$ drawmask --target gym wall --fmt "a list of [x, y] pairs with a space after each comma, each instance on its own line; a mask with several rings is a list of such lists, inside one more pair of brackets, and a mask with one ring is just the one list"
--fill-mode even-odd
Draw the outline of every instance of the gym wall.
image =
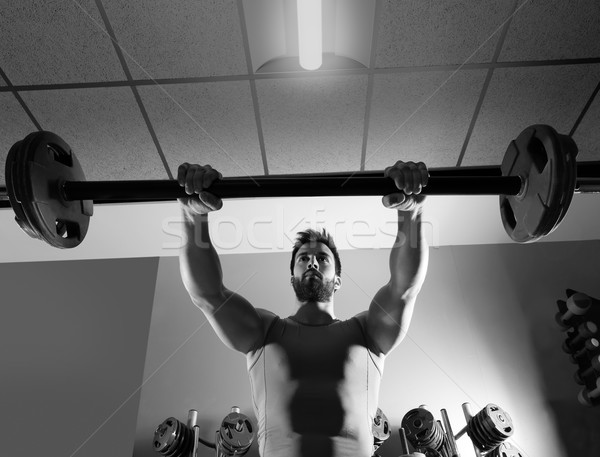
[[8, 457], [42, 456], [47, 457], [130, 457], [132, 452], [152, 307], [158, 258], [142, 259], [94, 260], [59, 262], [0, 263], [0, 300], [2, 312], [0, 319], [0, 429], [3, 436], [0, 455]]

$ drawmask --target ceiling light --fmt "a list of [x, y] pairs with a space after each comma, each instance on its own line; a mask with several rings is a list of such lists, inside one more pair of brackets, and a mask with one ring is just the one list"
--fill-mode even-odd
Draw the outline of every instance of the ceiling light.
[[308, 71], [318, 69], [323, 71], [365, 68], [369, 68], [371, 57], [371, 48], [374, 26], [376, 0], [242, 0], [252, 71], [256, 73], [275, 73]]
[[298, 29], [299, 62], [301, 67], [307, 70], [316, 70], [322, 65], [322, 9], [321, 0], [297, 0]]

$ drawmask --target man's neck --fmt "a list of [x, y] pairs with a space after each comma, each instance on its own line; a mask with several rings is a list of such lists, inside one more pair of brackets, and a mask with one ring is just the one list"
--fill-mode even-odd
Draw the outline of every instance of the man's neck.
[[294, 317], [298, 322], [309, 325], [317, 325], [328, 324], [336, 320], [333, 307], [333, 300], [326, 302], [298, 302], [299, 308]]

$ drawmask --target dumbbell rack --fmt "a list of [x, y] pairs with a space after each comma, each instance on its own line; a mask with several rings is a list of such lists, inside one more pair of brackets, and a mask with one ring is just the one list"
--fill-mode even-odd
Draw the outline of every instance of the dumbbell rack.
[[583, 386], [578, 395], [578, 400], [580, 404], [591, 407], [600, 405], [600, 300], [572, 289], [566, 289], [567, 300], [557, 300], [558, 312], [555, 317], [558, 324], [566, 334], [562, 348], [570, 357], [571, 362], [577, 365], [577, 369], [574, 375], [574, 379], [576, 383]]
[[466, 424], [455, 436], [446, 409], [440, 409], [442, 421], [436, 420], [424, 405], [409, 411], [403, 418], [400, 434], [402, 456], [408, 455], [410, 451], [408, 445], [409, 441], [414, 449], [425, 456], [460, 457], [456, 443], [463, 435], [467, 435], [471, 440], [476, 456], [495, 457], [499, 456], [514, 457], [523, 457], [518, 449], [505, 440], [515, 432], [510, 416], [497, 405], [489, 404], [478, 413], [473, 416], [470, 403], [463, 403], [462, 408]]

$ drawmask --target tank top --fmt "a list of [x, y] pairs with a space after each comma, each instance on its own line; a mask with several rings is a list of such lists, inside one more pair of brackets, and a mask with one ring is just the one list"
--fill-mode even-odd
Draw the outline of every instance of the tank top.
[[365, 330], [360, 319], [355, 317], [345, 321], [336, 321], [327, 325], [316, 326], [301, 324], [290, 317], [283, 319], [275, 317], [268, 328], [263, 345], [246, 355], [254, 409], [258, 422], [258, 441], [260, 456], [265, 457], [371, 457], [373, 453], [372, 423], [377, 411], [379, 390], [384, 364], [384, 354], [378, 355], [369, 349]]

